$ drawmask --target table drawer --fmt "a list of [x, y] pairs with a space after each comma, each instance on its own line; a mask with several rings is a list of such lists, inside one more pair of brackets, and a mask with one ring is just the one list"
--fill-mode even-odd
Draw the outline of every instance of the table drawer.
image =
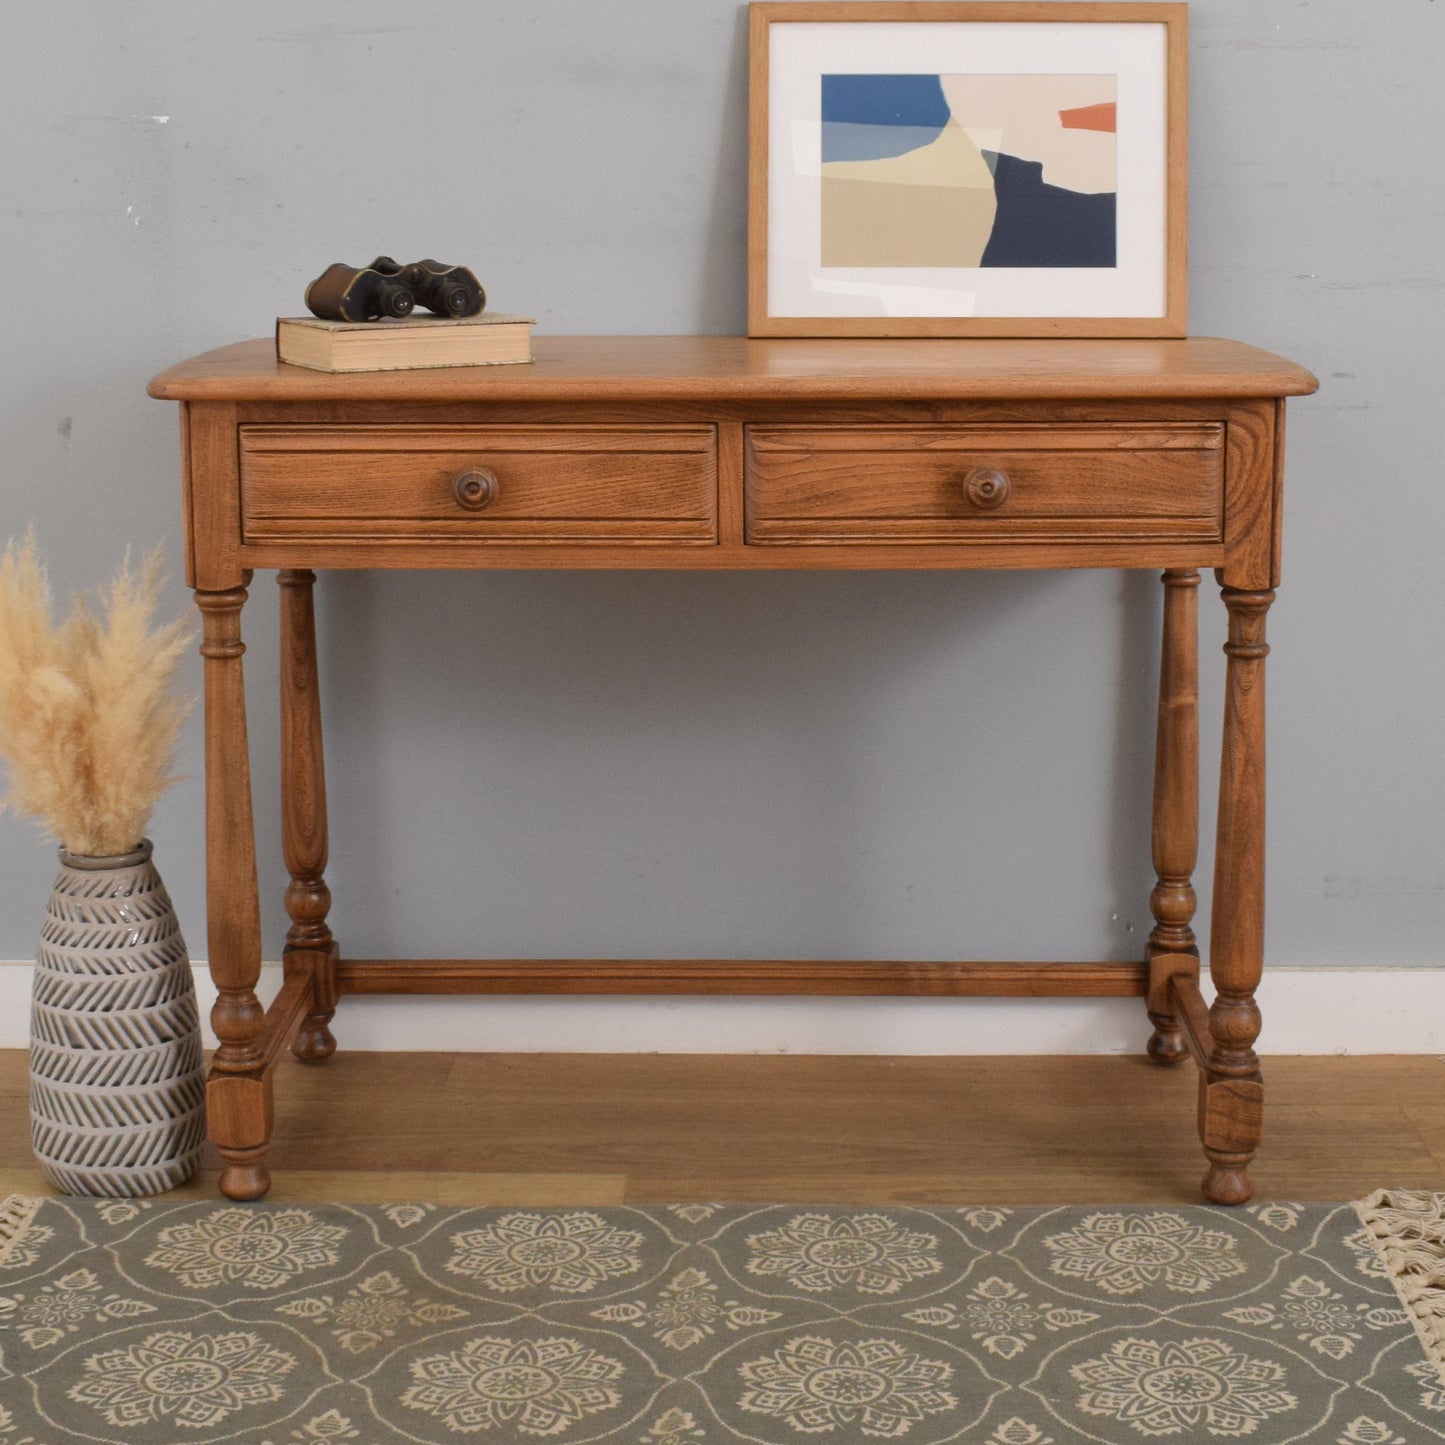
[[240, 469], [243, 536], [248, 541], [313, 538], [458, 539], [509, 542], [711, 543], [716, 541], [716, 443], [712, 426], [246, 426], [240, 428]]
[[837, 427], [754, 426], [748, 429], [746, 452], [746, 530], [749, 543], [950, 542], [992, 539], [1169, 540], [1218, 541], [1222, 534], [1224, 424], [1167, 422], [1158, 424], [1072, 423], [1068, 425]]

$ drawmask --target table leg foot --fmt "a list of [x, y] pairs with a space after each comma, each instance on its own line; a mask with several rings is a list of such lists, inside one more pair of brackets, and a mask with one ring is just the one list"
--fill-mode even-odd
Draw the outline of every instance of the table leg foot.
[[1260, 1144], [1263, 1113], [1263, 1084], [1259, 1078], [1211, 1078], [1201, 1073], [1199, 1087], [1199, 1133], [1210, 1166], [1201, 1185], [1205, 1199], [1215, 1204], [1238, 1205], [1252, 1197], [1253, 1187], [1247, 1172]]
[[1246, 1203], [1253, 1197], [1254, 1187], [1247, 1171], [1251, 1156], [1211, 1155], [1211, 1164], [1201, 1184], [1202, 1195], [1210, 1203], [1228, 1206], [1235, 1206]]
[[[310, 1007], [297, 1028], [290, 1045], [293, 1056], [301, 1063], [315, 1065], [323, 1063], [336, 1052], [337, 1042], [329, 1027], [338, 1003], [336, 975], [340, 947], [328, 932], [324, 947], [316, 948], [289, 945], [285, 955], [288, 971], [294, 968], [307, 970], [310, 983]], [[294, 890], [288, 890], [288, 906]]]
[[292, 1054], [299, 1062], [310, 1065], [322, 1064], [333, 1055], [338, 1045], [328, 1026], [331, 1016], [329, 1012], [323, 1016], [319, 1014], [308, 1015], [298, 1031], [292, 1044]]
[[1151, 1013], [1150, 1017], [1155, 1026], [1147, 1047], [1148, 1056], [1156, 1063], [1165, 1066], [1176, 1066], [1188, 1058], [1189, 1053], [1182, 1030], [1172, 1016], [1156, 1016]]
[[224, 1149], [220, 1151], [224, 1164], [219, 1183], [220, 1191], [226, 1198], [242, 1202], [259, 1200], [265, 1196], [271, 1187], [271, 1177], [265, 1163], [266, 1145], [254, 1149], [242, 1150]]
[[[1199, 960], [1193, 944], [1192, 933], [1186, 929], [1185, 952], [1155, 951], [1167, 948], [1162, 936], [1168, 932], [1167, 926], [1161, 923], [1152, 937], [1147, 961], [1149, 974], [1145, 1007], [1154, 1030], [1148, 1044], [1148, 1054], [1158, 1065], [1176, 1066], [1189, 1056], [1190, 1050], [1183, 1022], [1179, 1016], [1174, 990], [1176, 978], [1187, 980], [1197, 991], [1199, 975]], [[1155, 889], [1156, 904], [1161, 890]]]

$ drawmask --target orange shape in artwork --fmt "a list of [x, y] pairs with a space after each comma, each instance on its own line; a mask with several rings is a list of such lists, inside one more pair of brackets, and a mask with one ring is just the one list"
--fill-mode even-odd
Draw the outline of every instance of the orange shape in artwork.
[[1109, 102], [1059, 111], [1060, 121], [1063, 128], [1115, 133], [1117, 129], [1116, 112], [1116, 103]]

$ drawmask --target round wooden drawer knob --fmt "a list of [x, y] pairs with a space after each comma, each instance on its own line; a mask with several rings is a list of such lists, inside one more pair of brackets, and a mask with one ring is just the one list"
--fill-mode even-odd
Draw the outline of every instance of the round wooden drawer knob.
[[983, 509], [996, 509], [1007, 500], [1010, 489], [1010, 479], [1006, 473], [996, 468], [977, 467], [965, 475], [963, 486], [968, 500], [976, 507]]
[[452, 486], [458, 505], [469, 510], [480, 510], [486, 508], [496, 499], [499, 489], [498, 479], [493, 472], [485, 468], [478, 468], [465, 471], [456, 477]]

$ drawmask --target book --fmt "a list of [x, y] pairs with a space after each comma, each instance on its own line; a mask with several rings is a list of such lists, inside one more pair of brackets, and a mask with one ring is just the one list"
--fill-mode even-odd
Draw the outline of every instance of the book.
[[526, 363], [531, 361], [530, 333], [534, 318], [486, 311], [476, 316], [458, 319], [424, 315], [357, 323], [300, 316], [276, 319], [276, 353], [279, 361], [327, 372], [344, 372]]

